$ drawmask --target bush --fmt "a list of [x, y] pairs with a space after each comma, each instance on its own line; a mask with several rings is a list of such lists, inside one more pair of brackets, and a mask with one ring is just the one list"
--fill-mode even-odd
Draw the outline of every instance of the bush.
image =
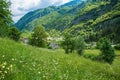
[[98, 55], [92, 54], [84, 54], [83, 57], [93, 60], [98, 60]]
[[101, 50], [101, 55], [100, 56], [103, 61], [108, 63], [111, 64], [112, 64], [113, 61], [115, 57], [115, 53], [114, 50], [111, 45], [109, 40], [108, 39], [104, 39], [104, 41], [100, 50]]
[[75, 42], [74, 44], [75, 41], [72, 35], [68, 33], [67, 33], [65, 34], [64, 35], [64, 39], [61, 44], [63, 48], [65, 51], [65, 53], [70, 53], [71, 52], [72, 53], [73, 52], [75, 47]]
[[8, 33], [8, 37], [16, 41], [18, 41], [20, 38], [20, 34], [21, 34], [19, 30], [15, 27], [11, 28], [10, 28]]
[[117, 44], [114, 48], [118, 50], [120, 50], [120, 44]]
[[79, 35], [76, 39], [75, 46], [76, 49], [78, 54], [81, 55], [82, 55], [83, 51], [85, 48], [85, 43], [84, 39], [80, 36]]
[[30, 39], [30, 44], [34, 46], [41, 47], [45, 47], [46, 44], [47, 34], [44, 27], [42, 26], [39, 26], [35, 27], [34, 31]]
[[99, 40], [96, 45], [96, 48], [99, 49], [101, 48], [104, 41], [104, 38], [103, 38], [99, 39]]

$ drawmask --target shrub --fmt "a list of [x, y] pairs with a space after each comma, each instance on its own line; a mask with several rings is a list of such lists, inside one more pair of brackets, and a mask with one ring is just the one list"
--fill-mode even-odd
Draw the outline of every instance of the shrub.
[[85, 43], [84, 39], [80, 36], [79, 35], [76, 39], [75, 46], [76, 49], [78, 54], [81, 55], [82, 55], [83, 51], [85, 47]]
[[73, 52], [75, 47], [75, 42], [74, 44], [75, 41], [72, 35], [68, 33], [67, 33], [65, 34], [64, 35], [64, 39], [61, 44], [63, 48], [65, 51], [65, 53], [70, 53], [71, 52], [72, 53]]
[[96, 48], [99, 49], [101, 48], [104, 41], [104, 38], [103, 38], [99, 39], [99, 40], [96, 45]]
[[104, 41], [100, 50], [101, 50], [101, 55], [100, 56], [103, 61], [108, 63], [111, 64], [112, 64], [113, 61], [115, 57], [115, 53], [114, 50], [111, 45], [109, 40], [108, 39], [104, 39]]
[[18, 41], [20, 38], [20, 34], [21, 34], [19, 30], [15, 27], [11, 28], [10, 28], [8, 33], [8, 37], [16, 41]]
[[98, 55], [92, 54], [84, 54], [83, 57], [93, 60], [98, 60]]
[[44, 27], [42, 26], [39, 26], [35, 27], [34, 31], [30, 39], [30, 44], [34, 46], [41, 47], [45, 47], [46, 43], [47, 34]]
[[117, 44], [114, 48], [118, 50], [120, 50], [120, 44]]

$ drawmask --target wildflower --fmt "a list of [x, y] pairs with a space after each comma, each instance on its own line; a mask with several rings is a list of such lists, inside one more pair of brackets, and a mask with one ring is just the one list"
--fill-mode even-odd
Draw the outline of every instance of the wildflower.
[[39, 75], [41, 72], [38, 72]]
[[43, 75], [43, 78], [45, 78], [45, 75]]
[[9, 70], [11, 68], [8, 67], [7, 69]]
[[3, 64], [2, 68], [4, 69], [5, 67]]
[[11, 64], [10, 67], [11, 68], [14, 66]]
[[4, 58], [5, 56], [6, 55], [1, 56]]
[[22, 63], [22, 61], [18, 61], [21, 63]]
[[3, 65], [6, 65], [7, 63], [8, 62], [4, 62]]
[[7, 74], [7, 71], [5, 71], [3, 72]]
[[16, 59], [12, 58], [12, 62], [13, 61]]
[[55, 62], [56, 66], [58, 63], [59, 62]]

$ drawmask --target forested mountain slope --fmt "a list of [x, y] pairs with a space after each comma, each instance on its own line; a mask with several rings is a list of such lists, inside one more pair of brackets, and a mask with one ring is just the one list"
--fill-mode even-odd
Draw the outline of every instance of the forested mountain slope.
[[[48, 20], [46, 19], [51, 20], [50, 18], [55, 18], [56, 20], [59, 16], [60, 18], [62, 14], [63, 15], [70, 10], [75, 6], [81, 2], [81, 0], [74, 0], [72, 1], [60, 6], [51, 6], [46, 8], [40, 9], [33, 11], [30, 12], [25, 15], [15, 24], [18, 28], [18, 29], [22, 30], [25, 29], [31, 30], [29, 31], [33, 30], [33, 29], [35, 26], [40, 24], [44, 26], [49, 23], [45, 22]], [[45, 20], [44, 23], [43, 22], [42, 24], [43, 20]], [[58, 14], [60, 15], [55, 15]], [[50, 22], [49, 24], [51, 24]]]
[[113, 0], [109, 1], [102, 1], [92, 2], [82, 9], [80, 11], [76, 17], [71, 23], [70, 26], [71, 28], [68, 30], [72, 33], [78, 34], [80, 35], [84, 35], [84, 37], [89, 39], [89, 40], [93, 41], [97, 40], [102, 37], [107, 37], [114, 41], [115, 41], [119, 42], [120, 40], [120, 35], [119, 37], [120, 31], [119, 32], [120, 28], [120, 1], [118, 0]]
[[[40, 25], [44, 26], [47, 29], [45, 30], [56, 29], [62, 31], [70, 32], [71, 33], [75, 35], [82, 35], [85, 39], [87, 41], [97, 41], [102, 37], [107, 37], [113, 41], [118, 42], [120, 42], [120, 21], [120, 0], [89, 0], [83, 1], [75, 0], [63, 5], [56, 7], [52, 6], [47, 8], [34, 11], [27, 14], [16, 23], [16, 26], [21, 30], [26, 29], [30, 31], [32, 31], [33, 30], [35, 26]], [[43, 12], [39, 12], [42, 10], [43, 10]], [[42, 16], [40, 15], [43, 14]], [[35, 15], [37, 16], [34, 16]]]

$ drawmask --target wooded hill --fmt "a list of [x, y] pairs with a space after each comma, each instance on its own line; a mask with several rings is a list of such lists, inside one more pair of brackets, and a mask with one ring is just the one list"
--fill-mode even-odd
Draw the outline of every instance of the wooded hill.
[[120, 5], [120, 0], [88, 0], [84, 1], [80, 0], [75, 0], [66, 4], [56, 7], [57, 6], [52, 6], [45, 8], [36, 10], [28, 13], [23, 17], [16, 23], [16, 26], [21, 30], [25, 29], [31, 31], [36, 27], [34, 26], [40, 25], [44, 26], [46, 29], [47, 30], [54, 29], [62, 31], [66, 31], [71, 33], [75, 35], [82, 35], [85, 39], [87, 42], [96, 41], [102, 37], [107, 37], [112, 40], [110, 41], [116, 42], [114, 43], [120, 42]]

